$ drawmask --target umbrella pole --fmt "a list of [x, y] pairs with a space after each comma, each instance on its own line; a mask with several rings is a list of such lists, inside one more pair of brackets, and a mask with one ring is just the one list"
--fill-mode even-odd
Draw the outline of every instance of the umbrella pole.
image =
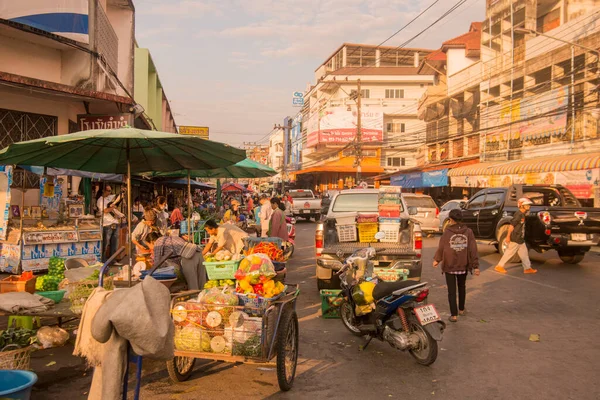
[[188, 198], [188, 203], [187, 224], [188, 242], [191, 242], [193, 240], [192, 236], [193, 234], [191, 224], [191, 216], [193, 203], [191, 197], [191, 184], [190, 171], [188, 168], [188, 180], [187, 184]]
[[127, 211], [127, 216], [128, 234], [127, 241], [129, 257], [128, 280], [128, 286], [131, 287], [132, 285], [132, 259], [133, 253], [131, 237], [132, 231], [131, 220], [132, 222], [131, 191], [131, 171], [129, 145], [128, 143], [127, 148]]

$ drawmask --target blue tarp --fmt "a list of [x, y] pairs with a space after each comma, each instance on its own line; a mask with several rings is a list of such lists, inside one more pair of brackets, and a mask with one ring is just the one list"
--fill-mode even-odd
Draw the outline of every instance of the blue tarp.
[[46, 167], [44, 172], [44, 167], [38, 166], [23, 166], [19, 165], [19, 168], [23, 169], [38, 175], [44, 175], [45, 172], [47, 175], [56, 176], [66, 175], [69, 176], [76, 176], [84, 178], [89, 178], [96, 181], [124, 182], [124, 176], [120, 174], [111, 174], [90, 172], [67, 169], [63, 169], [48, 167]]
[[422, 180], [423, 182], [423, 187], [441, 187], [448, 186], [448, 169], [444, 169], [440, 170], [427, 172], [423, 172]]
[[395, 175], [390, 178], [390, 184], [393, 186], [400, 186], [404, 188], [415, 188], [438, 187], [448, 186], [448, 169], [426, 172], [414, 172], [405, 174]]
[[404, 188], [419, 188], [423, 187], [422, 178], [422, 172], [415, 172], [411, 173], [393, 176], [390, 179], [390, 184], [393, 186], [400, 186]]

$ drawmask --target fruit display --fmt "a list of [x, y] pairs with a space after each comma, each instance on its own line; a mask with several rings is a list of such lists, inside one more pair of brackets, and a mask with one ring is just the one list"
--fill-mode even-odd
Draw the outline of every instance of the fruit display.
[[275, 243], [271, 242], [259, 242], [249, 247], [245, 253], [246, 255], [259, 254], [263, 254], [270, 258], [271, 260], [279, 262], [283, 262], [285, 261], [282, 249], [278, 247]]
[[61, 258], [55, 257], [51, 257], [49, 261], [48, 273], [47, 275], [39, 276], [36, 280], [36, 291], [57, 291], [60, 283], [65, 277], [64, 273], [65, 267], [65, 260]]
[[230, 251], [226, 250], [220, 250], [220, 251], [214, 254], [207, 254], [205, 257], [205, 261], [209, 262], [228, 261], [233, 259], [233, 255]]
[[218, 280], [208, 280], [204, 286], [204, 289], [208, 289], [222, 287], [228, 286], [233, 287], [236, 285], [235, 281], [230, 279], [222, 279]]

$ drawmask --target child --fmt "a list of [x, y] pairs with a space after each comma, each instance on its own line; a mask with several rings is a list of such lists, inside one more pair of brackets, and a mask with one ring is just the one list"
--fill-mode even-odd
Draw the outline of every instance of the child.
[[[471, 229], [461, 223], [462, 217], [461, 211], [457, 209], [452, 209], [449, 214], [450, 225], [445, 230], [439, 242], [439, 246], [434, 257], [433, 265], [435, 269], [442, 262], [442, 273], [445, 273], [448, 290], [448, 297], [451, 313], [450, 322], [457, 322], [459, 315], [464, 316], [466, 313], [465, 307], [466, 289], [466, 280], [468, 272], [475, 273], [476, 277], [480, 275], [477, 247], [474, 235]], [[457, 292], [458, 285], [458, 308], [456, 298]]]

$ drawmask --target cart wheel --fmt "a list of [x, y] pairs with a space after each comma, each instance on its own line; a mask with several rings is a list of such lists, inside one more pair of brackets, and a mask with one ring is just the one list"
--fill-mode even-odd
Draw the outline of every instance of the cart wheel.
[[277, 373], [279, 386], [282, 391], [288, 391], [292, 388], [296, 370], [298, 355], [298, 321], [296, 313], [292, 308], [284, 308], [280, 324], [277, 341]]
[[171, 379], [174, 383], [186, 381], [190, 377], [194, 367], [196, 359], [191, 357], [182, 357], [176, 356], [171, 360], [167, 362], [167, 368], [169, 375]]

